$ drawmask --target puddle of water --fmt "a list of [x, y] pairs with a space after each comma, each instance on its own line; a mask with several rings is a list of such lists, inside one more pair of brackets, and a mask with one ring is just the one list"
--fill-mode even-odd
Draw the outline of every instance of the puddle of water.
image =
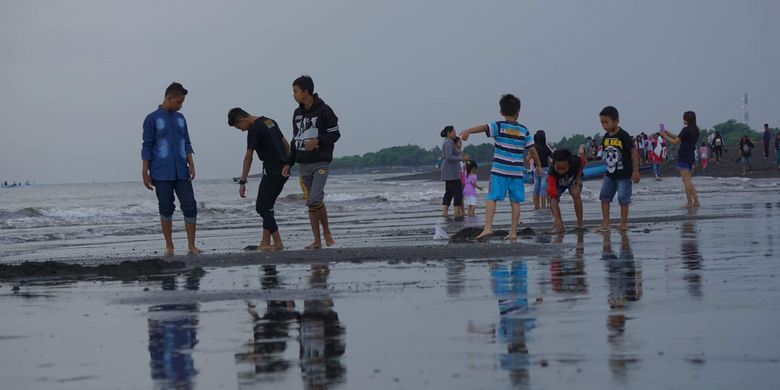
[[578, 388], [718, 388], [771, 387], [780, 382], [780, 332], [775, 324], [780, 317], [779, 265], [773, 257], [776, 233], [766, 229], [777, 224], [777, 212], [766, 217], [732, 221], [708, 220], [656, 226], [651, 235], [637, 232], [544, 238], [571, 245], [572, 250], [552, 258], [527, 257], [405, 265], [383, 263], [258, 266], [207, 269], [205, 277], [167, 276], [135, 282], [107, 281], [28, 285], [15, 295], [5, 285], [0, 296], [0, 375], [9, 388], [268, 388], [316, 389], [329, 388], [557, 388], [574, 385]]

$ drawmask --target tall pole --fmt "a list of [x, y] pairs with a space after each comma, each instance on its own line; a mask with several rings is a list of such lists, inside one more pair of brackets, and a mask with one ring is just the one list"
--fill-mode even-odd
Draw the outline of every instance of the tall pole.
[[745, 124], [749, 126], [749, 120], [748, 101], [748, 93], [744, 93], [743, 100], [744, 120]]

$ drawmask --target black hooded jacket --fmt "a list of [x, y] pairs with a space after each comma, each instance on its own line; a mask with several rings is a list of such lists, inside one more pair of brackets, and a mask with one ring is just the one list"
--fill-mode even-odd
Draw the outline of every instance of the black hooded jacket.
[[[337, 117], [333, 111], [318, 95], [314, 93], [314, 104], [307, 110], [302, 104], [295, 110], [292, 123], [293, 129], [293, 137], [291, 141], [290, 156], [287, 163], [291, 166], [297, 163], [304, 163], [331, 162], [333, 157], [334, 144], [340, 137]], [[305, 151], [304, 142], [310, 139], [318, 139], [318, 147], [311, 151]]]

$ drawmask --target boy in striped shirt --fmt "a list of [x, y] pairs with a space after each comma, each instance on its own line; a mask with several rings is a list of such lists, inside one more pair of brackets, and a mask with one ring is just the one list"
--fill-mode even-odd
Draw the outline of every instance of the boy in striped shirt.
[[512, 210], [511, 227], [506, 239], [515, 240], [520, 217], [520, 203], [525, 201], [524, 179], [526, 150], [536, 164], [537, 175], [541, 176], [543, 171], [538, 153], [533, 147], [534, 141], [528, 129], [523, 125], [517, 122], [521, 105], [520, 99], [510, 94], [502, 95], [499, 102], [500, 112], [505, 120], [486, 124], [479, 125], [462, 131], [460, 136], [463, 141], [467, 140], [470, 134], [485, 133], [489, 137], [494, 138], [495, 145], [487, 203], [484, 230], [475, 238], [479, 240], [493, 235], [492, 224], [496, 208], [496, 202], [504, 200], [508, 191]]

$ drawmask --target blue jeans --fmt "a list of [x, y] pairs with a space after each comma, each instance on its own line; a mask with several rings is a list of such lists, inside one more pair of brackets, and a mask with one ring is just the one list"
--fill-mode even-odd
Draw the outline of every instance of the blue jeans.
[[160, 219], [164, 221], [172, 220], [173, 214], [175, 210], [174, 197], [174, 192], [179, 201], [180, 207], [184, 215], [184, 219], [185, 223], [196, 223], [197, 217], [197, 205], [194, 196], [194, 192], [191, 181], [187, 180], [164, 181], [160, 180], [152, 180], [158, 200]]
[[547, 180], [547, 176], [549, 167], [543, 167], [543, 175], [540, 176], [536, 174], [534, 168], [534, 179], [533, 196], [546, 196]]
[[654, 174], [656, 175], [654, 176], [660, 176], [661, 174], [661, 164], [655, 163], [653, 164], [652, 165]]
[[624, 179], [615, 179], [605, 176], [602, 185], [600, 193], [600, 201], [610, 203], [613, 201], [616, 192], [618, 196], [618, 202], [621, 206], [631, 204], [632, 182], [630, 178]]

